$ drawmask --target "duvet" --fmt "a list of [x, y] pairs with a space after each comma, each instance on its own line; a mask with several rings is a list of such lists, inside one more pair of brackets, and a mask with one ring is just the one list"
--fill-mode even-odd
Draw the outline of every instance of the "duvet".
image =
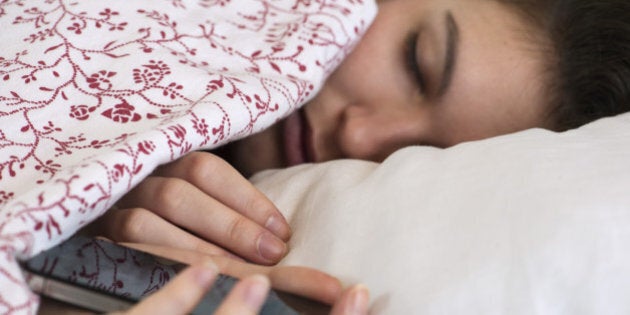
[[[314, 95], [326, 77], [351, 49], [355, 41], [368, 26], [377, 9], [373, 2], [360, 0], [338, 1], [312, 0], [153, 0], [73, 1], [63, 0], [0, 0], [0, 22], [2, 49], [0, 53], [0, 249], [0, 312], [15, 314], [35, 313], [39, 301], [24, 284], [18, 262], [59, 243], [99, 216], [156, 167], [195, 150], [212, 148], [261, 130], [290, 113]], [[95, 279], [111, 286], [113, 290], [124, 290], [110, 279], [100, 279]], [[98, 266], [81, 266], [89, 270], [98, 270]]]

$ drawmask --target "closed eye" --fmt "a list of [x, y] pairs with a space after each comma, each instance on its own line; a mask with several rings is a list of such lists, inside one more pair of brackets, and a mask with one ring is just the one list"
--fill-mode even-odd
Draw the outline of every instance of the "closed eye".
[[418, 44], [419, 33], [412, 33], [407, 39], [405, 45], [405, 55], [406, 67], [408, 72], [419, 89], [421, 94], [425, 93], [426, 84], [418, 59], [417, 42]]

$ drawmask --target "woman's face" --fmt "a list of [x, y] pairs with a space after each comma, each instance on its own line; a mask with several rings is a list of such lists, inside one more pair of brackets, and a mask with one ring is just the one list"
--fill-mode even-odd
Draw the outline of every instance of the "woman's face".
[[545, 107], [545, 60], [540, 48], [536, 49], [527, 24], [509, 8], [492, 0], [386, 0], [379, 3], [379, 12], [374, 22], [356, 48], [330, 77], [318, 95], [301, 110], [270, 129], [233, 144], [231, 149], [234, 165], [246, 174], [270, 168], [284, 167], [307, 162], [318, 162], [343, 158], [351, 158], [380, 161], [399, 148], [411, 145], [424, 145], [447, 147], [466, 141], [481, 139], [544, 125]]

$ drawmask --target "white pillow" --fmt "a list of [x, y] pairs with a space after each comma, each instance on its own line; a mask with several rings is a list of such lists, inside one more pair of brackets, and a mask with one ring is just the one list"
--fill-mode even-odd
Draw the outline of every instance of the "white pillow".
[[426, 147], [413, 147], [400, 150], [381, 164], [360, 161], [344, 160], [262, 173], [251, 179], [284, 211], [294, 230], [290, 252], [282, 264], [311, 266], [332, 273], [348, 283], [366, 283], [372, 292], [374, 314], [630, 314], [630, 164], [630, 114], [600, 121], [570, 132], [556, 133], [537, 129], [481, 141], [466, 143], [444, 150]]

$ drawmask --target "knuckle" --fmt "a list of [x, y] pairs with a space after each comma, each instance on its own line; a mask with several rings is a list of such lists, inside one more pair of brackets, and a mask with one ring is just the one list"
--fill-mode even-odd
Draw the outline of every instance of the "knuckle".
[[[243, 205], [246, 210], [246, 213], [251, 213], [255, 215], [262, 220], [267, 218], [271, 215], [277, 212], [275, 207], [270, 201], [263, 197], [259, 196], [255, 196], [244, 200], [245, 204]], [[266, 222], [260, 222], [264, 224]]]
[[186, 181], [176, 178], [165, 178], [157, 184], [154, 192], [154, 196], [150, 196], [156, 203], [162, 205], [162, 208], [169, 209], [173, 209], [178, 208], [185, 202], [186, 196], [186, 189], [188, 184]]
[[224, 160], [217, 156], [209, 153], [196, 152], [195, 154], [191, 154], [188, 158], [187, 162], [191, 166], [187, 168], [187, 177], [196, 180], [203, 180], [214, 174], [219, 173], [221, 169], [225, 168], [228, 165]]
[[244, 217], [238, 216], [231, 220], [227, 226], [227, 233], [228, 239], [230, 244], [236, 243], [237, 244], [243, 241], [243, 238], [246, 234], [247, 228], [249, 227], [248, 220]]
[[125, 209], [123, 214], [118, 219], [119, 223], [111, 227], [117, 229], [112, 234], [116, 238], [116, 241], [134, 241], [139, 239], [145, 232], [145, 228], [150, 216], [147, 210], [139, 208]]

